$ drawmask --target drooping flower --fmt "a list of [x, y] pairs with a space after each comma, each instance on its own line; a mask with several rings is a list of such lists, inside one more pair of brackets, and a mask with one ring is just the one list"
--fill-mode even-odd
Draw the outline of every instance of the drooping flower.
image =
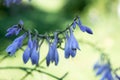
[[11, 56], [15, 54], [16, 50], [20, 48], [22, 45], [24, 38], [25, 40], [26, 34], [27, 33], [24, 34], [21, 36], [15, 39], [12, 44], [11, 44], [7, 47], [6, 52]]
[[77, 48], [79, 50], [80, 50], [79, 45], [77, 41], [74, 36], [72, 29], [71, 27], [70, 30], [70, 37], [69, 37], [67, 32], [66, 37], [65, 50], [65, 58], [69, 58], [70, 54], [72, 57], [75, 57]]
[[90, 34], [93, 34], [92, 30], [88, 27], [84, 26], [86, 28], [86, 32]]
[[15, 42], [18, 43], [18, 47], [19, 49], [22, 45], [24, 38], [25, 40], [26, 34], [26, 33], [21, 36], [17, 38], [12, 42], [15, 43]]
[[7, 47], [6, 51], [10, 56], [14, 55], [17, 49], [18, 49], [18, 45], [17, 44], [19, 43], [16, 42], [14, 43], [13, 43]]
[[7, 37], [13, 35], [18, 35], [21, 29], [20, 28], [19, 29], [17, 25], [13, 25], [10, 29], [9, 27], [5, 36]]
[[88, 27], [83, 25], [82, 24], [80, 20], [80, 19], [79, 17], [77, 22], [76, 22], [82, 32], [87, 32], [89, 34], [93, 34], [92, 30]]
[[23, 54], [23, 59], [24, 63], [27, 63], [30, 58], [33, 65], [36, 64], [37, 65], [39, 61], [39, 55], [38, 46], [36, 38], [35, 37], [33, 41], [31, 38], [31, 34], [29, 32], [29, 36], [28, 45], [26, 49]]
[[94, 65], [94, 69], [96, 72], [96, 76], [101, 75], [102, 75], [101, 79], [99, 80], [114, 80], [113, 77], [110, 64], [111, 63], [105, 62], [101, 61], [103, 62], [100, 61], [98, 62]]
[[23, 55], [23, 62], [26, 64], [28, 61], [30, 57], [31, 51], [29, 47], [27, 47], [24, 52]]
[[19, 32], [23, 29], [18, 26], [19, 25], [22, 26], [24, 25], [22, 24], [24, 24], [22, 20], [20, 20], [18, 25], [16, 25], [14, 25], [11, 27], [7, 29], [7, 32], [5, 36], [8, 37], [14, 35], [18, 35], [19, 33]]
[[24, 63], [27, 63], [30, 57], [33, 46], [33, 43], [31, 38], [31, 34], [29, 32], [29, 36], [28, 45], [23, 54], [23, 59]]
[[31, 61], [33, 65], [36, 64], [37, 65], [39, 61], [39, 54], [37, 41], [35, 38], [33, 41], [33, 47], [31, 52], [31, 56], [29, 57], [31, 57]]
[[51, 44], [50, 42], [49, 45], [49, 49], [46, 59], [47, 66], [51, 65], [50, 64], [50, 62], [55, 62], [55, 65], [57, 65], [59, 61], [59, 57], [57, 49], [57, 41], [58, 43], [57, 33], [55, 33], [54, 40], [55, 41]]
[[83, 26], [79, 18], [78, 17], [78, 22], [77, 23], [81, 31], [84, 32], [86, 31], [86, 27]]

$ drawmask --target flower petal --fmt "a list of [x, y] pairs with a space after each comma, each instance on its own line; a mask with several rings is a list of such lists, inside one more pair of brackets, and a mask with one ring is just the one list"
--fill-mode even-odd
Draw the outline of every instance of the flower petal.
[[92, 30], [88, 27], [86, 27], [86, 32], [90, 34], [93, 34]]
[[25, 64], [27, 63], [30, 57], [30, 49], [27, 47], [23, 54], [23, 60]]
[[56, 48], [55, 52], [55, 56], [54, 54], [55, 58], [55, 65], [57, 65], [59, 61], [59, 56]]
[[6, 51], [10, 56], [14, 55], [18, 47], [17, 44], [17, 42], [15, 42], [13, 43], [7, 47]]
[[40, 52], [36, 51], [36, 47], [35, 47], [32, 52], [31, 56], [31, 60], [33, 65], [36, 64], [38, 64], [39, 58], [39, 53]]

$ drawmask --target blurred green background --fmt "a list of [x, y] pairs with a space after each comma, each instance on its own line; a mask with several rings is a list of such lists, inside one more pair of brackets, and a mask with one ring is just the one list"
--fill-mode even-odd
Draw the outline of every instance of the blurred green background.
[[[48, 67], [47, 68], [45, 62], [41, 65], [45, 67], [45, 71], [61, 77], [64, 73], [69, 72], [69, 73], [65, 78], [64, 80], [100, 80], [98, 79], [100, 78], [95, 76], [95, 72], [93, 70], [93, 66], [94, 64], [97, 60], [99, 58], [100, 52], [96, 50], [96, 46], [101, 49], [102, 49], [102, 51], [108, 54], [112, 64], [113, 69], [120, 66], [119, 60], [120, 60], [119, 56], [120, 56], [119, 52], [120, 50], [120, 19], [120, 0], [33, 0], [30, 2], [26, 1], [28, 0], [23, 0], [22, 4], [18, 5], [13, 5], [8, 8], [4, 6], [1, 0], [0, 5], [0, 67], [13, 66], [33, 67], [35, 66], [32, 66], [30, 61], [26, 64], [23, 63], [22, 58], [23, 51], [20, 50], [16, 52], [15, 56], [10, 57], [10, 56], [2, 60], [4, 56], [6, 56], [5, 48], [13, 41], [15, 37], [12, 37], [8, 38], [4, 37], [7, 28], [11, 27], [12, 25], [17, 24], [21, 18], [24, 22], [25, 28], [33, 30], [34, 28], [38, 30], [40, 34], [44, 34], [46, 32], [51, 32], [57, 30], [61, 30], [65, 29], [68, 24], [72, 23], [73, 20], [75, 16], [80, 16], [81, 20], [84, 25], [88, 26], [93, 30], [94, 34], [92, 35], [86, 34], [88, 33], [82, 33], [77, 27], [74, 34], [78, 41], [82, 51], [78, 51], [76, 57], [74, 58], [64, 59], [64, 53], [62, 50], [58, 49], [60, 57], [60, 60], [58, 66], [54, 66], [54, 64], [52, 64]], [[26, 73], [20, 70], [6, 70], [2, 69], [4, 70], [0, 70], [0, 80], [19, 80], [22, 76], [26, 75], [24, 74]], [[33, 76], [29, 76], [24, 80], [56, 80], [44, 74], [33, 72]], [[41, 48], [40, 55], [41, 55], [40, 60], [42, 60], [47, 54], [48, 48], [48, 44], [44, 43]], [[23, 46], [24, 49], [27, 46]], [[95, 45], [90, 45], [90, 44], [94, 44]]]

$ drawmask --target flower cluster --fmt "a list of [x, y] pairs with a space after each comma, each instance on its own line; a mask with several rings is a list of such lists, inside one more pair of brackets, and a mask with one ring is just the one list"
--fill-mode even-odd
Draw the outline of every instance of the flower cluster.
[[109, 60], [106, 60], [106, 59], [102, 57], [99, 61], [95, 63], [94, 68], [94, 69], [96, 72], [96, 76], [101, 75], [102, 76], [100, 80], [114, 80], [114, 79], [111, 66]]
[[[36, 33], [34, 33], [30, 31], [25, 30], [23, 26], [24, 25], [22, 20], [21, 19], [17, 25], [13, 25], [12, 27], [8, 29], [6, 34], [5, 36], [7, 37], [13, 35], [18, 35], [20, 31], [24, 31], [25, 33], [19, 37], [14, 40], [12, 44], [11, 44], [7, 47], [6, 52], [10, 55], [14, 55], [16, 51], [22, 47], [23, 40], [26, 38], [28, 38], [28, 44], [23, 54], [23, 59], [24, 63], [27, 63], [29, 60], [30, 59], [33, 65], [36, 64], [36, 66], [39, 62], [40, 53], [39, 53], [41, 44], [40, 46], [39, 44], [41, 40], [46, 40], [48, 42], [49, 48], [48, 55], [47, 53], [46, 60], [47, 66], [51, 65], [50, 64], [50, 62], [55, 62], [55, 65], [57, 65], [59, 61], [59, 55], [57, 49], [58, 48], [60, 47], [57, 45], [62, 43], [61, 41], [65, 40], [65, 45], [64, 50], [65, 58], [74, 57], [76, 56], [77, 49], [80, 50], [79, 44], [78, 43], [73, 33], [73, 32], [77, 25], [78, 27], [79, 25], [80, 30], [84, 32], [86, 32], [90, 34], [94, 34], [93, 33], [91, 29], [87, 27], [82, 25], [80, 21], [79, 17], [76, 17], [71, 25], [66, 28], [66, 29], [62, 31], [57, 31], [53, 33], [55, 34], [50, 35], [46, 35], [38, 34], [38, 33], [39, 32], [35, 31]], [[63, 38], [62, 38], [58, 35], [63, 34], [66, 36]]]

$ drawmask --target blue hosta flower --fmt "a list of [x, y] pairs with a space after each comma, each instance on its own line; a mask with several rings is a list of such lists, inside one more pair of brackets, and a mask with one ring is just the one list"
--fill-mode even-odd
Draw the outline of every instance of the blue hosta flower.
[[87, 32], [89, 34], [93, 34], [92, 30], [88, 27], [83, 25], [82, 24], [79, 18], [78, 17], [78, 21], [77, 24], [82, 32]]
[[36, 64], [37, 65], [39, 61], [39, 55], [38, 46], [36, 38], [34, 41], [33, 39], [33, 47], [31, 52], [31, 56], [29, 57], [31, 57], [31, 61], [33, 65]]
[[31, 51], [29, 47], [27, 47], [24, 52], [23, 55], [23, 62], [26, 64], [28, 61], [30, 57]]
[[33, 46], [33, 43], [31, 38], [31, 34], [29, 34], [29, 36], [28, 45], [23, 54], [23, 59], [24, 63], [27, 63], [30, 57]]
[[11, 54], [11, 56], [15, 54], [16, 50], [20, 48], [22, 45], [24, 38], [25, 40], [26, 34], [23, 34], [23, 35], [15, 39], [12, 44], [7, 47], [6, 51], [10, 56]]
[[93, 34], [92, 30], [88, 27], [84, 26], [86, 28], [86, 32], [90, 34]]
[[31, 55], [31, 60], [33, 65], [36, 64], [38, 64], [39, 60], [39, 51], [37, 51], [36, 47], [34, 47]]
[[14, 55], [17, 49], [18, 49], [18, 45], [17, 44], [19, 43], [16, 42], [14, 43], [13, 43], [7, 47], [6, 51], [10, 56]]
[[83, 26], [79, 18], [78, 17], [78, 22], [77, 23], [81, 31], [85, 32], [86, 31], [86, 27]]
[[108, 63], [102, 63], [98, 62], [94, 65], [94, 69], [96, 72], [96, 76], [101, 75], [102, 75], [102, 76], [100, 80], [114, 80], [112, 75], [111, 68], [110, 64]]
[[39, 55], [38, 46], [36, 38], [33, 40], [31, 38], [31, 34], [29, 34], [28, 46], [27, 47], [23, 54], [23, 59], [24, 63], [27, 63], [30, 58], [33, 65], [36, 64], [37, 65], [39, 61]]
[[55, 34], [54, 42], [52, 43], [53, 44], [49, 43], [49, 49], [48, 54], [46, 58], [46, 62], [48, 67], [50, 63], [51, 60], [51, 62], [55, 62], [55, 65], [57, 65], [59, 61], [59, 57], [57, 49], [57, 43], [58, 41], [57, 34]]
[[5, 36], [7, 37], [13, 35], [18, 35], [21, 29], [21, 27], [20, 29], [17, 25], [13, 25], [12, 27], [7, 29], [7, 32]]
[[70, 38], [67, 33], [66, 35], [66, 39], [65, 48], [65, 58], [69, 58], [70, 54], [72, 57], [75, 57], [76, 53], [76, 50], [79, 49], [80, 51], [79, 45], [77, 41], [74, 36], [72, 29], [71, 27], [70, 30]]
[[[19, 33], [22, 29], [23, 28], [21, 28], [17, 25], [13, 25], [13, 26], [7, 29], [7, 32], [5, 36], [7, 37], [10, 36], [14, 35], [18, 35]], [[22, 25], [24, 24], [22, 20], [20, 20], [19, 23], [20, 26], [24, 26]]]
[[12, 42], [15, 43], [15, 42], [19, 44], [18, 45], [19, 49], [22, 45], [24, 38], [25, 40], [26, 34], [26, 33], [21, 36], [17, 38]]

